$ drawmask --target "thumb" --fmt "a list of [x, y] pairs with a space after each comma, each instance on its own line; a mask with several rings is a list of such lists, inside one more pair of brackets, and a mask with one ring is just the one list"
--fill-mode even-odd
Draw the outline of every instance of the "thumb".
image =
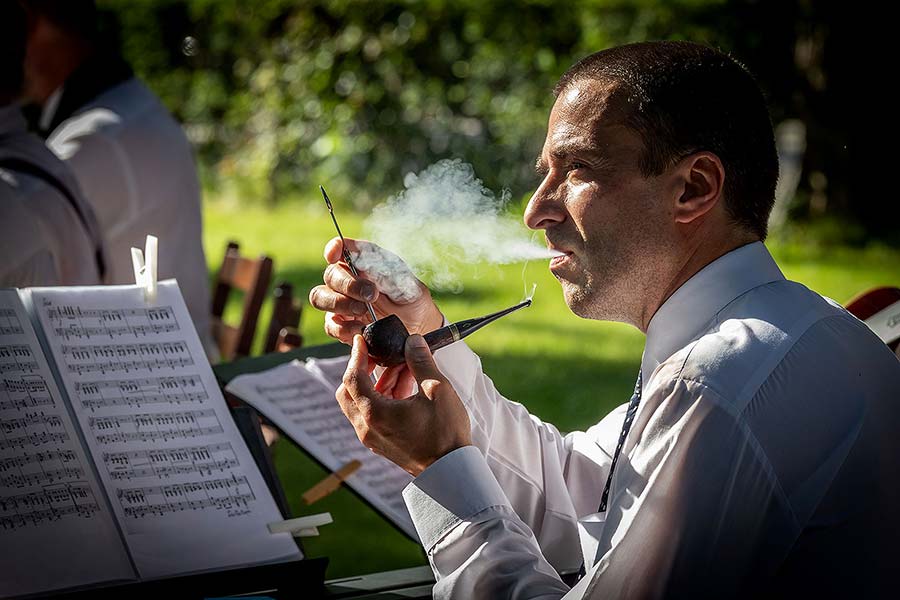
[[405, 358], [408, 366], [417, 383], [421, 386], [423, 382], [430, 379], [433, 380], [443, 381], [444, 377], [437, 367], [430, 350], [422, 335], [415, 334], [408, 337], [405, 344]]

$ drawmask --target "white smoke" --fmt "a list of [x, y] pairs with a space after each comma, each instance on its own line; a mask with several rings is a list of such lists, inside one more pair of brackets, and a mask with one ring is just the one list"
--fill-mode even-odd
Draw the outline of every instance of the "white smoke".
[[[417, 275], [435, 289], [461, 291], [460, 274], [476, 263], [506, 264], [533, 259], [545, 259], [560, 254], [535, 243], [519, 217], [508, 214], [504, 209], [509, 200], [509, 192], [505, 191], [498, 197], [484, 186], [476, 176], [471, 165], [456, 159], [439, 161], [417, 174], [409, 173], [404, 180], [404, 190], [375, 209], [364, 225], [365, 235], [371, 240], [401, 256]], [[358, 266], [365, 270], [363, 263], [372, 265], [381, 258], [363, 253]]]

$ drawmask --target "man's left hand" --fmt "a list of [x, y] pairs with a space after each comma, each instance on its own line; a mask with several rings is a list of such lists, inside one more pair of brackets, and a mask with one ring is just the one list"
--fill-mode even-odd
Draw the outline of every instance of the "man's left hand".
[[[428, 346], [420, 335], [409, 335], [405, 348], [406, 364], [387, 369], [374, 386], [370, 378], [375, 365], [368, 360], [367, 347], [361, 336], [355, 335], [351, 357], [341, 385], [336, 392], [336, 397], [343, 411], [353, 426], [361, 442], [372, 451], [387, 458], [416, 477], [432, 463], [453, 450], [471, 444], [470, 424], [467, 411], [453, 387], [438, 369]], [[418, 384], [418, 392], [412, 395], [413, 383]]]

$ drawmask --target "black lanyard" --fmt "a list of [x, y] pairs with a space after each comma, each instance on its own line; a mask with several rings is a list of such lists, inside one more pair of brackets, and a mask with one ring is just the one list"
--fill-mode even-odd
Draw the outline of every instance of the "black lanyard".
[[[606, 512], [608, 503], [608, 498], [614, 473], [620, 454], [635, 417], [641, 399], [642, 391], [642, 371], [639, 371], [635, 389], [627, 409], [625, 418], [616, 448], [613, 456], [608, 475], [601, 498], [600, 504], [597, 512]], [[579, 581], [585, 574], [585, 564], [582, 563], [578, 576]]]

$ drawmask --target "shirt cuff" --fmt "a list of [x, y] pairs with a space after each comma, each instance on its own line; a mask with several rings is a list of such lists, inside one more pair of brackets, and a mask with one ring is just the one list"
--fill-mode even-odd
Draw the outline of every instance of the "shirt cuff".
[[492, 506], [511, 506], [480, 450], [474, 446], [465, 446], [449, 453], [437, 460], [427, 468], [403, 490], [403, 497], [424, 548], [428, 551], [451, 529], [459, 523]]

